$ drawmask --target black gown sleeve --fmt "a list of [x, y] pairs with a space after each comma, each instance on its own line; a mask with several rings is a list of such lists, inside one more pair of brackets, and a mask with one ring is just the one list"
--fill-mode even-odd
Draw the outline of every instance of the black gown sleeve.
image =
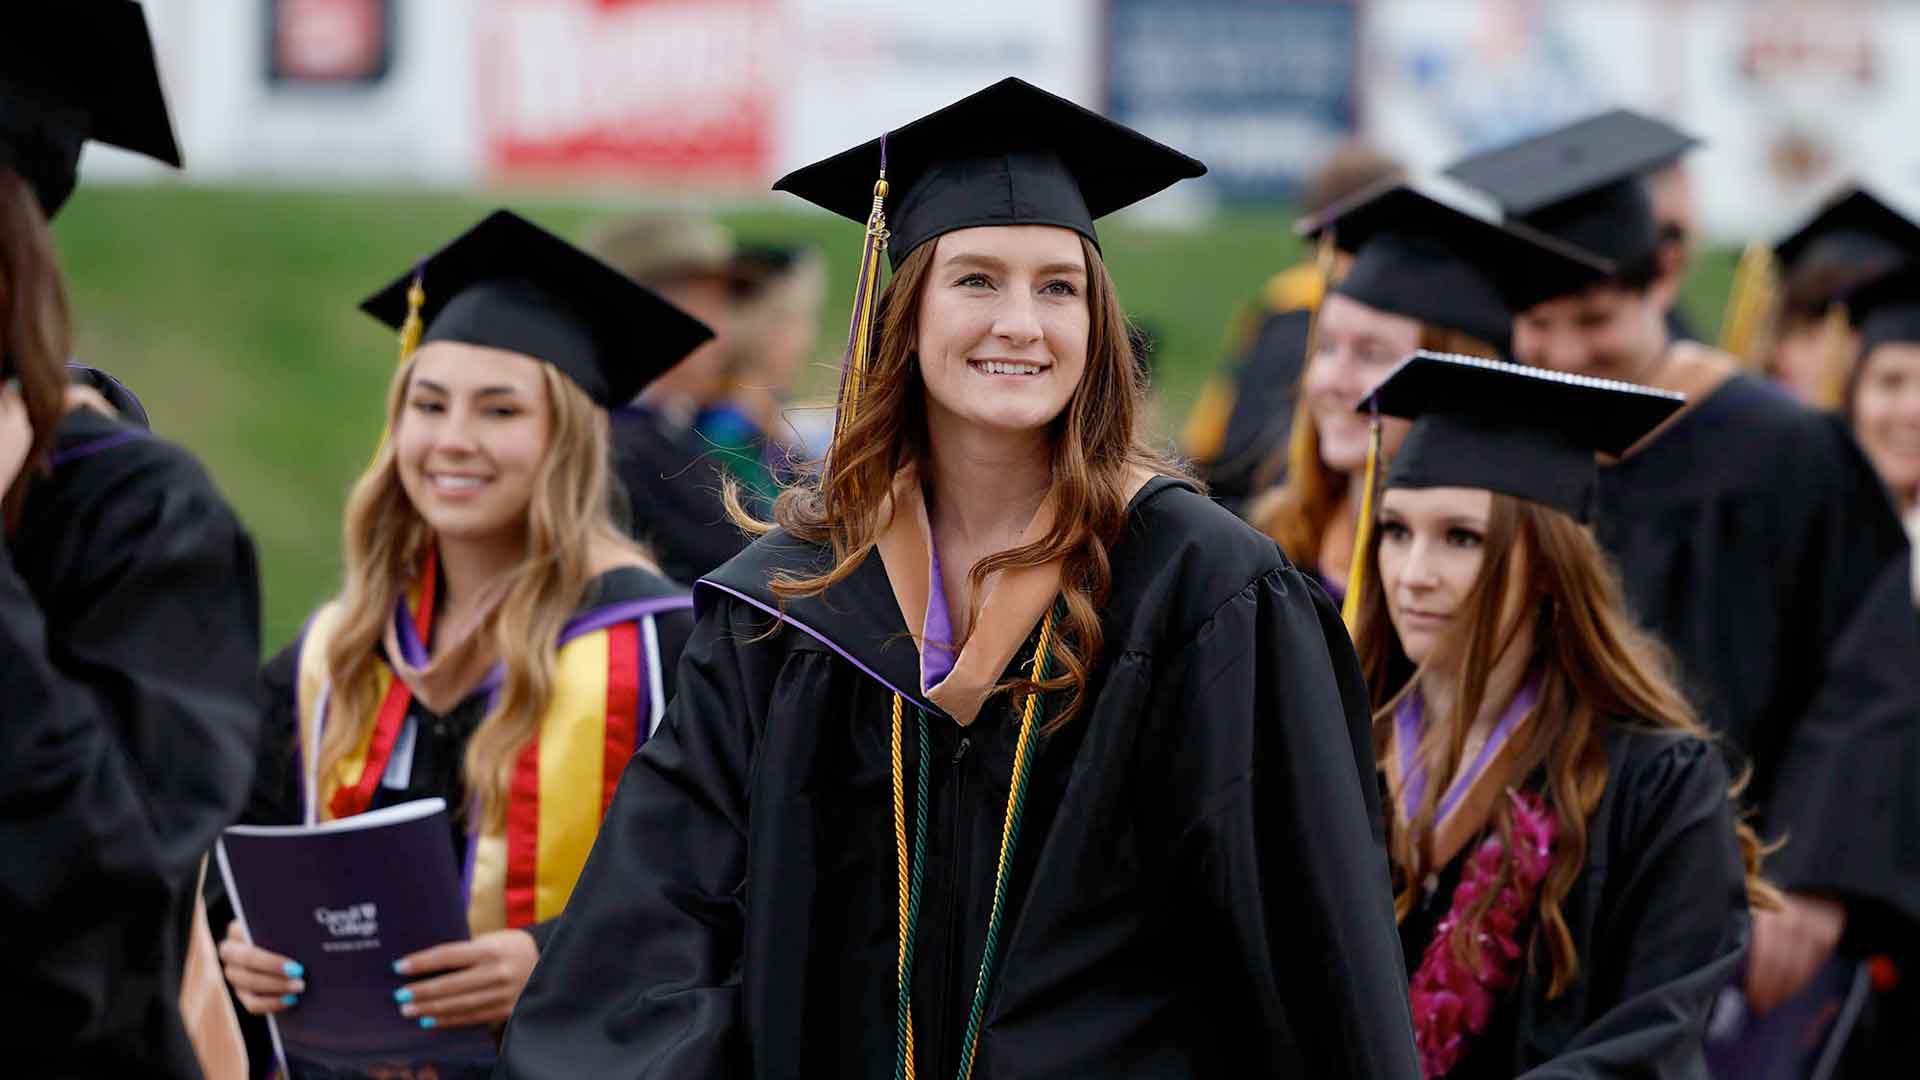
[[679, 666], [676, 694], [660, 727], [630, 762], [566, 910], [549, 939], [507, 1028], [497, 1075], [504, 1077], [716, 1077], [737, 1075], [744, 1050], [740, 1027], [748, 776], [765, 693], [753, 693], [736, 644], [756, 637], [764, 626], [732, 625], [733, 605], [724, 601], [695, 630]]
[[1267, 573], [1208, 618], [1162, 681], [1155, 715], [1178, 718], [1160, 745], [1172, 770], [1167, 797], [1188, 822], [1176, 873], [1186, 873], [1198, 894], [1197, 931], [1204, 936], [1218, 980], [1217, 1000], [1246, 1014], [1222, 1029], [1248, 1032], [1256, 1058], [1249, 1074], [1379, 1078], [1418, 1077], [1404, 966], [1393, 911], [1364, 683], [1346, 632], [1326, 595], [1291, 566]]
[[[259, 595], [252, 543], [203, 473], [171, 448], [137, 446], [125, 451], [137, 465], [55, 475], [42, 503], [30, 499], [23, 533], [0, 545], [0, 735], [0, 928], [14, 976], [0, 977], [0, 1015], [43, 1047], [63, 1046], [74, 1069], [128, 1016], [128, 999], [145, 993], [166, 1004], [174, 1001], [186, 926], [167, 923], [190, 909], [200, 862], [222, 828], [238, 817], [253, 769], [260, 725], [252, 683], [258, 661]], [[17, 560], [31, 548], [34, 571]]]
[[1920, 614], [1915, 611], [1909, 558], [1899, 558], [1888, 564], [1829, 651], [1826, 682], [1786, 750], [1769, 817], [1788, 838], [1769, 870], [1793, 890], [1841, 896], [1849, 905], [1849, 936], [1865, 950], [1915, 955], [1920, 936], [1920, 681], [1913, 676], [1920, 663]]
[[[1743, 869], [1728, 792], [1729, 778], [1721, 755], [1704, 740], [1660, 735], [1667, 745], [1608, 782], [1618, 787], [1590, 829], [1589, 867], [1598, 855], [1609, 860], [1592, 941], [1579, 943], [1590, 1020], [1554, 1058], [1522, 1074], [1528, 1080], [1622, 1077], [1705, 1078], [1702, 1044], [1707, 1017], [1715, 996], [1740, 970], [1749, 928]], [[1594, 828], [1605, 818], [1607, 833]]]

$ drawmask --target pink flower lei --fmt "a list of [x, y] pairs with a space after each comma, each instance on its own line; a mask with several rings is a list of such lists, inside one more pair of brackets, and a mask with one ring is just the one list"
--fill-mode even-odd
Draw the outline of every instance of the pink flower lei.
[[1514, 811], [1514, 834], [1517, 846], [1513, 876], [1488, 909], [1475, 935], [1480, 951], [1478, 972], [1459, 963], [1450, 944], [1454, 928], [1468, 919], [1471, 907], [1497, 885], [1505, 848], [1497, 831], [1489, 835], [1470, 856], [1452, 900], [1409, 983], [1416, 1042], [1424, 1076], [1430, 1080], [1450, 1072], [1490, 1021], [1498, 995], [1517, 983], [1523, 947], [1519, 939], [1520, 926], [1532, 909], [1549, 868], [1555, 820], [1540, 796], [1510, 792]]

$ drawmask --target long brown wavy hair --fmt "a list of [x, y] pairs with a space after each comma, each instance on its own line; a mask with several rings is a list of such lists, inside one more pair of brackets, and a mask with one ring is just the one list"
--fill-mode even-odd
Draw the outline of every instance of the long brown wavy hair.
[[[1349, 477], [1329, 467], [1322, 458], [1312, 412], [1304, 390], [1304, 367], [1295, 392], [1294, 416], [1287, 446], [1261, 469], [1256, 486], [1272, 485], [1248, 507], [1247, 521], [1277, 541], [1294, 563], [1310, 570], [1320, 563], [1322, 542], [1346, 495]], [[1422, 323], [1418, 348], [1498, 360], [1498, 350], [1467, 333]], [[1310, 350], [1308, 364], [1314, 361]]]
[[[479, 822], [497, 825], [506, 807], [514, 761], [534, 737], [552, 694], [559, 633], [584, 600], [593, 577], [594, 554], [610, 545], [649, 567], [652, 561], [615, 527], [611, 509], [609, 420], [581, 389], [548, 364], [540, 367], [551, 414], [549, 441], [526, 514], [526, 557], [509, 572], [511, 582], [488, 627], [505, 674], [494, 706], [469, 741], [463, 764], [464, 781]], [[337, 600], [341, 614], [325, 654], [326, 669], [334, 691], [318, 759], [319, 776], [326, 779], [366, 738], [378, 708], [375, 666], [386, 623], [422, 567], [434, 535], [402, 487], [394, 438], [389, 436], [352, 490], [345, 514], [345, 588]], [[393, 377], [387, 401], [388, 431], [398, 431], [416, 360], [410, 358]]]
[[9, 531], [16, 524], [31, 484], [48, 470], [51, 451], [64, 410], [67, 360], [71, 344], [70, 314], [64, 281], [48, 222], [32, 187], [12, 168], [0, 165], [0, 379], [17, 376], [33, 436], [25, 463], [0, 500], [0, 512]]
[[[1617, 574], [1590, 530], [1560, 511], [1495, 492], [1480, 575], [1462, 606], [1467, 616], [1458, 695], [1448, 722], [1431, 724], [1416, 753], [1432, 778], [1406, 828], [1392, 827], [1389, 848], [1394, 873], [1397, 917], [1406, 918], [1429, 871], [1419, 838], [1431, 831], [1439, 801], [1461, 761], [1470, 720], [1482, 710], [1493, 665], [1523, 635], [1533, 635], [1529, 674], [1538, 680], [1537, 718], [1515, 736], [1525, 775], [1545, 769], [1546, 798], [1556, 818], [1556, 843], [1538, 902], [1540, 920], [1529, 952], [1532, 964], [1543, 946], [1552, 964], [1548, 998], [1559, 997], [1578, 977], [1581, 963], [1561, 906], [1586, 864], [1589, 822], [1610, 779], [1603, 735], [1607, 724], [1624, 723], [1711, 739], [1672, 676], [1673, 663], [1666, 647], [1631, 621]], [[1393, 631], [1379, 574], [1368, 574], [1354, 640], [1373, 697], [1376, 759], [1384, 762], [1395, 707], [1412, 686], [1415, 669]], [[1452, 946], [1463, 962], [1478, 964], [1473, 932], [1512, 874], [1513, 823], [1510, 805], [1501, 800], [1489, 822], [1507, 847], [1498, 885], [1477, 901], [1453, 935]], [[1750, 826], [1736, 822], [1750, 904], [1766, 910], [1779, 907], [1779, 893], [1759, 875], [1766, 849]], [[1518, 609], [1511, 602], [1514, 573], [1521, 575]], [[1728, 791], [1736, 804], [1744, 777]], [[1369, 558], [1377, 565], [1378, 530]]]
[[[1052, 529], [1034, 543], [1001, 552], [978, 562], [970, 572], [976, 614], [985, 579], [994, 573], [1061, 560], [1065, 620], [1052, 655], [1060, 674], [1044, 681], [1022, 678], [998, 687], [996, 692], [1072, 691], [1064, 708], [1055, 712], [1045, 730], [1056, 730], [1072, 718], [1105, 642], [1099, 614], [1112, 588], [1108, 550], [1122, 532], [1130, 493], [1127, 478], [1135, 468], [1182, 477], [1185, 472], [1145, 444], [1140, 422], [1145, 405], [1145, 381], [1111, 277], [1095, 245], [1082, 238], [1090, 319], [1086, 370], [1065, 409], [1052, 423], [1051, 495], [1057, 508]], [[929, 279], [936, 242], [927, 242], [908, 254], [882, 294], [873, 351], [855, 416], [833, 449], [827, 472], [816, 471], [783, 491], [774, 503], [772, 523], [752, 520], [731, 497], [737, 522], [761, 534], [777, 525], [799, 539], [830, 547], [835, 563], [814, 578], [777, 577], [770, 586], [783, 599], [820, 594], [851, 575], [874, 548], [886, 520], [893, 480], [901, 469], [928, 459], [925, 391], [914, 349], [919, 308]]]

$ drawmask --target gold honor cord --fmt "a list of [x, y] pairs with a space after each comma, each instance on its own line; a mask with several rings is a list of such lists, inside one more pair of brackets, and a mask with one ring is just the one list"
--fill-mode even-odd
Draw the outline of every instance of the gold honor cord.
[[[911, 859], [909, 864], [902, 750], [904, 701], [897, 693], [893, 698], [892, 737], [892, 782], [899, 904], [899, 943], [897, 969], [897, 1027], [895, 1080], [914, 1080], [916, 1074], [911, 999], [914, 946], [924, 864], [929, 753], [925, 712], [918, 710], [919, 763]], [[958, 1080], [970, 1080], [987, 993], [990, 986], [1012, 866], [1017, 847], [1034, 753], [1034, 730], [1043, 708], [1042, 695], [1036, 691], [1025, 698], [1018, 734], [981, 962], [964, 1033]], [[1036, 683], [1049, 677], [1051, 652], [1059, 605], [1044, 620], [1028, 670]]]
[[1372, 537], [1378, 463], [1381, 451], [1382, 427], [1379, 415], [1375, 411], [1370, 422], [1369, 441], [1359, 519], [1349, 569], [1347, 588], [1342, 605], [1342, 618], [1350, 634], [1356, 632], [1362, 593], [1368, 568], [1368, 556]]

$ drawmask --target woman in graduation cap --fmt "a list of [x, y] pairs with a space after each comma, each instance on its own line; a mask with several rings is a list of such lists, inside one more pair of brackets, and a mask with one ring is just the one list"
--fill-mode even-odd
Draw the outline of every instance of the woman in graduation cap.
[[1665, 649], [1631, 622], [1614, 569], [1583, 522], [1592, 501], [1596, 452], [1618, 454], [1679, 407], [1677, 395], [1470, 358], [1418, 353], [1381, 385], [1372, 399], [1380, 414], [1414, 421], [1403, 450], [1387, 474], [1370, 540], [1355, 637], [1376, 708], [1376, 745], [1393, 803], [1390, 846], [1419, 1053], [1426, 1077], [1698, 1077], [1707, 1011], [1722, 987], [1739, 973], [1749, 900], [1776, 902], [1757, 876], [1758, 839], [1736, 821], [1727, 769], [1670, 674]]
[[1686, 408], [1600, 474], [1594, 531], [1619, 568], [1632, 612], [1676, 654], [1681, 679], [1702, 720], [1738, 761], [1752, 764], [1749, 798], [1764, 836], [1788, 839], [1769, 867], [1788, 893], [1785, 909], [1758, 913], [1745, 987], [1756, 1010], [1769, 1011], [1811, 984], [1823, 966], [1880, 949], [1887, 935], [1920, 932], [1920, 851], [1904, 839], [1920, 831], [1920, 805], [1908, 776], [1920, 730], [1862, 702], [1910, 702], [1920, 695], [1920, 630], [1895, 626], [1892, 640], [1854, 632], [1885, 592], [1888, 574], [1904, 574], [1910, 546], [1881, 484], [1838, 418], [1805, 408], [1716, 349], [1669, 340], [1661, 315], [1675, 283], [1663, 276], [1646, 177], [1695, 141], [1656, 121], [1617, 110], [1459, 162], [1449, 173], [1486, 191], [1525, 223], [1615, 263], [1613, 277], [1521, 310], [1514, 323], [1514, 359], [1535, 366], [1656, 386], [1688, 395]]
[[[667, 720], [630, 767], [572, 903], [522, 999], [502, 1046], [509, 1076], [987, 1077], [1141, 1075], [1413, 1076], [1415, 1068], [1380, 838], [1363, 687], [1333, 606], [1271, 543], [1196, 492], [1143, 447], [1137, 369], [1092, 220], [1203, 171], [1199, 162], [1012, 78], [865, 145], [790, 175], [778, 185], [869, 226], [837, 436], [818, 479], [779, 498], [776, 529], [695, 588], [702, 612]], [[884, 251], [896, 272], [875, 306], [877, 260]]]
[[72, 326], [49, 221], [74, 191], [83, 144], [96, 139], [178, 165], [179, 159], [142, 11], [127, 0], [77, 0], [9, 9], [0, 38], [0, 493], [0, 868], [0, 922], [7, 949], [0, 975], [0, 1059], [9, 1075], [199, 1077], [203, 1066], [180, 1006], [203, 857], [244, 801], [259, 729], [249, 674], [258, 664], [258, 588], [252, 543], [200, 464], [172, 444], [91, 407], [71, 407], [66, 369]]
[[[607, 407], [625, 401], [710, 335], [705, 326], [567, 243], [504, 209], [496, 212], [364, 303], [366, 312], [402, 330], [404, 359], [389, 391], [386, 436], [345, 509], [345, 588], [310, 620], [302, 638], [266, 667], [271, 732], [249, 821], [268, 824], [335, 819], [435, 795], [456, 811], [455, 851], [465, 865], [472, 940], [447, 943], [401, 959], [388, 1005], [428, 1029], [504, 1022], [573, 884], [626, 759], [651, 733], [672, 693], [670, 674], [691, 624], [690, 602], [616, 527], [611, 516]], [[299, 1009], [301, 961], [247, 944], [236, 921], [220, 951], [241, 1005], [256, 1015]]]
[[[1315, 572], [1331, 594], [1343, 599], [1354, 559], [1371, 428], [1352, 408], [1415, 349], [1491, 357], [1506, 347], [1513, 309], [1569, 283], [1600, 278], [1604, 265], [1521, 228], [1506, 227], [1473, 198], [1430, 178], [1413, 184], [1391, 178], [1300, 222], [1299, 230], [1352, 255], [1350, 269], [1325, 297], [1315, 315], [1312, 353], [1301, 377], [1284, 481], [1256, 500], [1247, 519], [1274, 538], [1296, 563]], [[1391, 419], [1379, 425], [1380, 445], [1372, 453], [1391, 460], [1406, 432], [1405, 423]]]

